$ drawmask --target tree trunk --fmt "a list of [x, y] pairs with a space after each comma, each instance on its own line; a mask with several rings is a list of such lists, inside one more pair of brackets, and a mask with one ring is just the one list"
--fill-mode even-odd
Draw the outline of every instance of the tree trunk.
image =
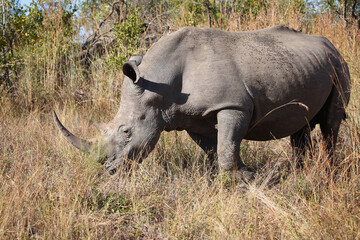
[[208, 20], [208, 24], [211, 29], [212, 26], [211, 19], [210, 8], [209, 4], [209, 0], [206, 0], [205, 3], [206, 10], [207, 12]]

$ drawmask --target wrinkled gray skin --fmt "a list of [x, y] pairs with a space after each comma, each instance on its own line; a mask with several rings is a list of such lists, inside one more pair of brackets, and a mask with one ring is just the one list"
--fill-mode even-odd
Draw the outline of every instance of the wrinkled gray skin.
[[[327, 148], [330, 156], [334, 150], [340, 124], [345, 116], [345, 107], [348, 103], [350, 94], [350, 78], [346, 63], [331, 43], [324, 37], [307, 35], [283, 26], [278, 26], [262, 30], [243, 32], [228, 32], [212, 29], [202, 29], [187, 27], [164, 37], [151, 47], [144, 57], [134, 56], [122, 66], [125, 78], [123, 83], [120, 108], [114, 119], [107, 124], [99, 127], [105, 135], [101, 137], [106, 155], [105, 168], [115, 172], [124, 157], [143, 159], [154, 147], [162, 131], [185, 130], [213, 160], [216, 152], [220, 170], [247, 169], [239, 157], [240, 142], [244, 139], [263, 141], [291, 136], [291, 143], [296, 153], [303, 153], [308, 141], [309, 134], [316, 124], [320, 124], [321, 131], [328, 144]], [[82, 150], [90, 151], [91, 144], [72, 135], [56, 120], [60, 129], [69, 141]]]

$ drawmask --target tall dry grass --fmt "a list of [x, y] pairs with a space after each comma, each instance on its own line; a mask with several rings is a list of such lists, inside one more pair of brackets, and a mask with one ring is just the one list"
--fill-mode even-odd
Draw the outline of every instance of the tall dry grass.
[[[233, 183], [213, 174], [205, 155], [184, 133], [164, 133], [152, 154], [141, 164], [134, 164], [130, 171], [120, 171], [112, 177], [90, 156], [85, 155], [70, 146], [59, 134], [52, 121], [50, 109], [55, 107], [61, 120], [79, 136], [94, 137], [96, 133], [89, 120], [110, 121], [117, 107], [116, 91], [118, 87], [115, 79], [122, 77], [116, 73], [109, 73], [101, 62], [95, 65], [96, 82], [86, 83], [80, 74], [76, 74], [76, 63], [73, 64], [73, 84], [52, 88], [52, 78], [49, 74], [49, 89], [53, 91], [43, 104], [37, 103], [31, 108], [19, 108], [23, 104], [14, 103], [14, 98], [7, 95], [0, 97], [0, 239], [230, 239], [360, 239], [360, 233], [360, 141], [359, 137], [360, 115], [359, 107], [360, 69], [359, 32], [354, 28], [348, 28], [340, 21], [334, 21], [333, 16], [322, 14], [305, 21], [302, 15], [291, 9], [284, 13], [275, 5], [255, 18], [250, 16], [246, 21], [231, 13], [222, 24], [223, 29], [234, 31], [256, 29], [279, 24], [284, 24], [309, 33], [326, 36], [338, 49], [348, 63], [352, 78], [352, 96], [347, 111], [349, 118], [342, 124], [336, 156], [336, 166], [329, 175], [326, 170], [329, 164], [322, 144], [315, 144], [305, 160], [304, 169], [290, 168], [289, 173], [277, 185], [270, 184], [274, 173], [287, 164], [293, 164], [288, 138], [264, 143], [244, 141], [241, 154], [246, 163], [257, 168], [259, 174], [247, 190], [239, 191]], [[84, 87], [90, 97], [82, 101], [75, 100], [74, 92]], [[31, 87], [31, 73], [25, 71], [23, 82]], [[314, 142], [322, 142], [318, 129], [313, 132]], [[175, 22], [173, 29], [181, 27], [181, 21]], [[33, 96], [26, 96], [27, 101], [32, 102]], [[27, 94], [27, 87], [22, 94]]]

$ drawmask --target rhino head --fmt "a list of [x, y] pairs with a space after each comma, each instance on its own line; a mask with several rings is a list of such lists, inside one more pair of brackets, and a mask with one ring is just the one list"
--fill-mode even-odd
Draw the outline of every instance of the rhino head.
[[160, 105], [162, 97], [157, 93], [152, 91], [146, 90], [145, 86], [147, 81], [141, 77], [140, 72], [138, 67], [142, 60], [142, 56], [137, 55], [130, 58], [128, 62], [124, 63], [123, 70], [125, 77], [122, 87], [122, 91], [120, 107], [114, 119], [106, 124], [94, 124], [102, 134], [100, 138], [92, 142], [78, 138], [65, 128], [59, 120], [55, 112], [53, 112], [54, 120], [57, 126], [68, 142], [69, 142], [77, 148], [88, 153], [92, 151], [100, 145], [101, 151], [101, 162], [112, 174], [116, 171], [124, 158], [135, 159], [140, 160], [146, 157], [153, 149], [157, 142], [164, 127], [164, 121], [162, 117]]

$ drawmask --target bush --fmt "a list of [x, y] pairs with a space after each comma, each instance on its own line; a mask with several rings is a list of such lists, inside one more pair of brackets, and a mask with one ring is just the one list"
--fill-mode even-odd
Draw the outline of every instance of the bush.
[[107, 63], [110, 67], [115, 68], [120, 70], [123, 64], [130, 56], [134, 54], [138, 51], [140, 47], [144, 29], [141, 27], [143, 23], [140, 19], [139, 14], [139, 9], [133, 9], [127, 16], [126, 20], [121, 23], [116, 23], [114, 27], [114, 33], [116, 40], [116, 44], [112, 49], [107, 57]]

